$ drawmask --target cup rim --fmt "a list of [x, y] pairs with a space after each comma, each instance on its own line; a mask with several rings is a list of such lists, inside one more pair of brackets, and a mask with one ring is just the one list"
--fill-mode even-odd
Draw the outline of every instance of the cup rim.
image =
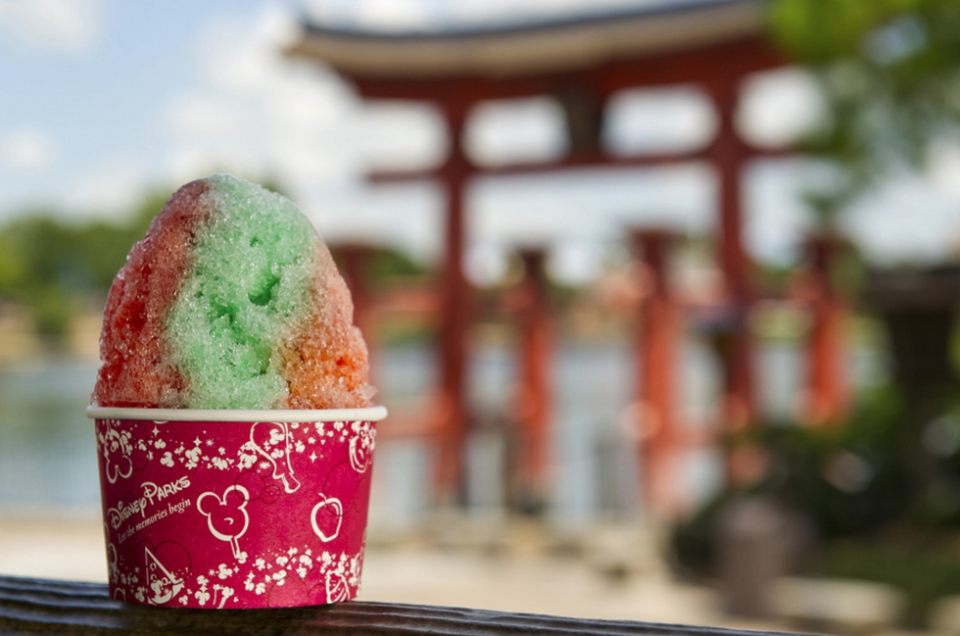
[[96, 405], [89, 405], [85, 410], [86, 417], [92, 419], [171, 421], [210, 422], [253, 422], [262, 421], [285, 422], [380, 421], [387, 417], [387, 409], [383, 406], [375, 406], [363, 408], [310, 410], [252, 410], [230, 409], [182, 409], [103, 407]]

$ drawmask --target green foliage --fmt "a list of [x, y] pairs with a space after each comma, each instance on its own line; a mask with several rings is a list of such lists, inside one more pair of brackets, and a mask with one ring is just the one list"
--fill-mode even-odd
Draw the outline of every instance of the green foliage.
[[[811, 521], [823, 546], [813, 575], [867, 580], [895, 585], [906, 593], [908, 600], [905, 621], [911, 627], [923, 626], [933, 602], [944, 596], [960, 594], [960, 555], [956, 548], [956, 532], [960, 525], [960, 398], [944, 399], [939, 416], [923, 426], [927, 456], [920, 458], [910, 452], [909, 406], [900, 390], [890, 387], [871, 393], [839, 427], [808, 428], [795, 425], [769, 425], [732, 441], [736, 444], [759, 444], [769, 456], [769, 466], [761, 480], [745, 488], [726, 490], [687, 521], [675, 527], [672, 539], [676, 560], [683, 568], [701, 574], [709, 573], [715, 561], [718, 519], [727, 502], [745, 495], [760, 495], [794, 509]], [[917, 480], [916, 461], [925, 462], [926, 479]]]
[[891, 19], [906, 12], [915, 10], [924, 0], [780, 0], [773, 4], [770, 17], [776, 33], [788, 50], [801, 60], [813, 63], [827, 63], [843, 57], [853, 57], [859, 55], [861, 42], [865, 36]]
[[39, 291], [35, 296], [32, 304], [35, 327], [38, 334], [50, 340], [59, 340], [65, 336], [69, 327], [73, 312], [70, 301], [60, 290], [53, 287], [46, 287]]
[[890, 388], [871, 395], [840, 428], [824, 427], [815, 428], [792, 425], [762, 427], [752, 434], [750, 442], [762, 445], [770, 456], [770, 467], [764, 479], [751, 488], [755, 492], [770, 495], [804, 512], [813, 522], [823, 537], [841, 536], [872, 529], [899, 518], [911, 505], [907, 468], [902, 451], [904, 440], [904, 408], [899, 394]]
[[905, 621], [910, 627], [923, 627], [933, 603], [944, 596], [960, 594], [960, 559], [954, 546], [935, 541], [926, 536], [900, 537], [901, 544], [897, 546], [879, 543], [837, 542], [826, 550], [823, 559], [823, 574], [832, 577], [860, 579], [894, 585], [905, 592], [908, 600]]
[[716, 541], [718, 530], [718, 520], [721, 510], [737, 495], [730, 491], [722, 491], [720, 495], [710, 500], [688, 519], [674, 527], [671, 536], [671, 558], [673, 567], [683, 574], [689, 575], [692, 579], [712, 574], [716, 558]]
[[765, 495], [801, 513], [811, 521], [822, 540], [861, 535], [899, 521], [913, 508], [906, 461], [902, 453], [905, 433], [903, 399], [895, 389], [889, 388], [870, 393], [841, 426], [806, 427], [791, 423], [767, 424], [731, 441], [733, 445], [744, 444], [763, 447], [768, 459], [768, 467], [760, 481], [744, 487], [725, 490], [688, 521], [676, 526], [673, 542], [679, 563], [695, 571], [706, 572], [713, 561], [717, 514], [725, 502], [743, 495]]
[[0, 298], [12, 296], [16, 290], [23, 287], [23, 282], [27, 274], [26, 263], [18, 255], [15, 242], [13, 237], [5, 234], [0, 234]]
[[[361, 275], [365, 284], [375, 287], [381, 286], [392, 280], [425, 276], [427, 272], [426, 268], [408, 255], [400, 250], [388, 248], [372, 248], [363, 262], [361, 271]], [[331, 246], [331, 253], [340, 270], [344, 272], [345, 262], [341, 246], [335, 244]]]
[[76, 284], [84, 275], [78, 247], [70, 228], [55, 220], [49, 213], [38, 212], [13, 223], [4, 230], [3, 235], [11, 248], [10, 255], [19, 261], [26, 273], [15, 292], [28, 297], [50, 286]]
[[51, 211], [39, 210], [26, 212], [0, 229], [0, 301], [7, 300], [24, 304], [32, 311], [37, 333], [52, 339], [63, 337], [69, 328], [76, 299], [83, 295], [105, 295], [133, 243], [141, 239], [154, 216], [162, 209], [167, 195], [156, 193], [145, 197], [130, 217], [120, 222], [96, 221], [78, 225], [62, 222]]
[[812, 69], [826, 97], [828, 116], [802, 144], [806, 151], [834, 162], [844, 170], [844, 178], [834, 188], [814, 194], [809, 202], [820, 217], [831, 218], [856, 198], [864, 188], [894, 169], [922, 166], [932, 145], [960, 132], [960, 2], [954, 0], [778, 0], [771, 5], [770, 22], [775, 37], [789, 54]]
[[396, 250], [379, 250], [371, 261], [368, 274], [373, 281], [380, 281], [391, 278], [414, 276], [423, 276], [426, 272], [425, 268], [404, 253]]

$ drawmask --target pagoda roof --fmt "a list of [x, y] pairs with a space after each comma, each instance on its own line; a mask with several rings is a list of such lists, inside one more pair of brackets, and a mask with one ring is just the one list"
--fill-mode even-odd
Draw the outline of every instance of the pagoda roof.
[[477, 26], [395, 31], [375, 30], [327, 25], [310, 18], [303, 18], [300, 38], [288, 49], [289, 53], [321, 61], [346, 77], [391, 80], [411, 79], [428, 80], [469, 77], [506, 78], [572, 72], [620, 60], [650, 57], [702, 48], [761, 35], [764, 29], [764, 2], [760, 0], [651, 0], [631, 7], [621, 7], [540, 21], [488, 22]]

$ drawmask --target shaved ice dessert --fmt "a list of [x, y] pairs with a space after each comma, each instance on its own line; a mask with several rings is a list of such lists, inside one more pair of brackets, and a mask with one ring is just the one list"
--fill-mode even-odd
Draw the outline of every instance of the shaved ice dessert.
[[129, 603], [192, 609], [250, 609], [339, 603], [356, 597], [360, 586], [377, 424], [387, 416], [386, 408], [370, 405], [374, 390], [368, 383], [368, 353], [359, 330], [353, 325], [351, 297], [323, 240], [297, 206], [278, 194], [228, 175], [217, 175], [184, 185], [169, 200], [116, 277], [107, 300], [101, 338], [101, 366], [87, 414], [95, 423], [110, 596]]
[[134, 246], [111, 288], [106, 305], [100, 346], [102, 363], [91, 400], [100, 407], [222, 409], [338, 409], [368, 407], [375, 391], [368, 383], [368, 355], [362, 336], [352, 321], [353, 308], [350, 295], [323, 240], [300, 209], [287, 198], [230, 175], [217, 175], [184, 185], [169, 200], [142, 240]]

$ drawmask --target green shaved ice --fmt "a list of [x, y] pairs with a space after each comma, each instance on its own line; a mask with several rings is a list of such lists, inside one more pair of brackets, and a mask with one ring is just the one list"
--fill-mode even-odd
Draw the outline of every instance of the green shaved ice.
[[280, 344], [304, 324], [311, 308], [310, 291], [316, 267], [316, 232], [298, 207], [286, 198], [229, 175], [217, 175], [209, 178], [211, 188], [206, 195], [213, 210], [212, 220], [206, 231], [196, 235], [190, 266], [168, 318], [167, 335], [175, 362], [189, 382], [189, 407], [213, 409], [275, 408], [288, 395]]

